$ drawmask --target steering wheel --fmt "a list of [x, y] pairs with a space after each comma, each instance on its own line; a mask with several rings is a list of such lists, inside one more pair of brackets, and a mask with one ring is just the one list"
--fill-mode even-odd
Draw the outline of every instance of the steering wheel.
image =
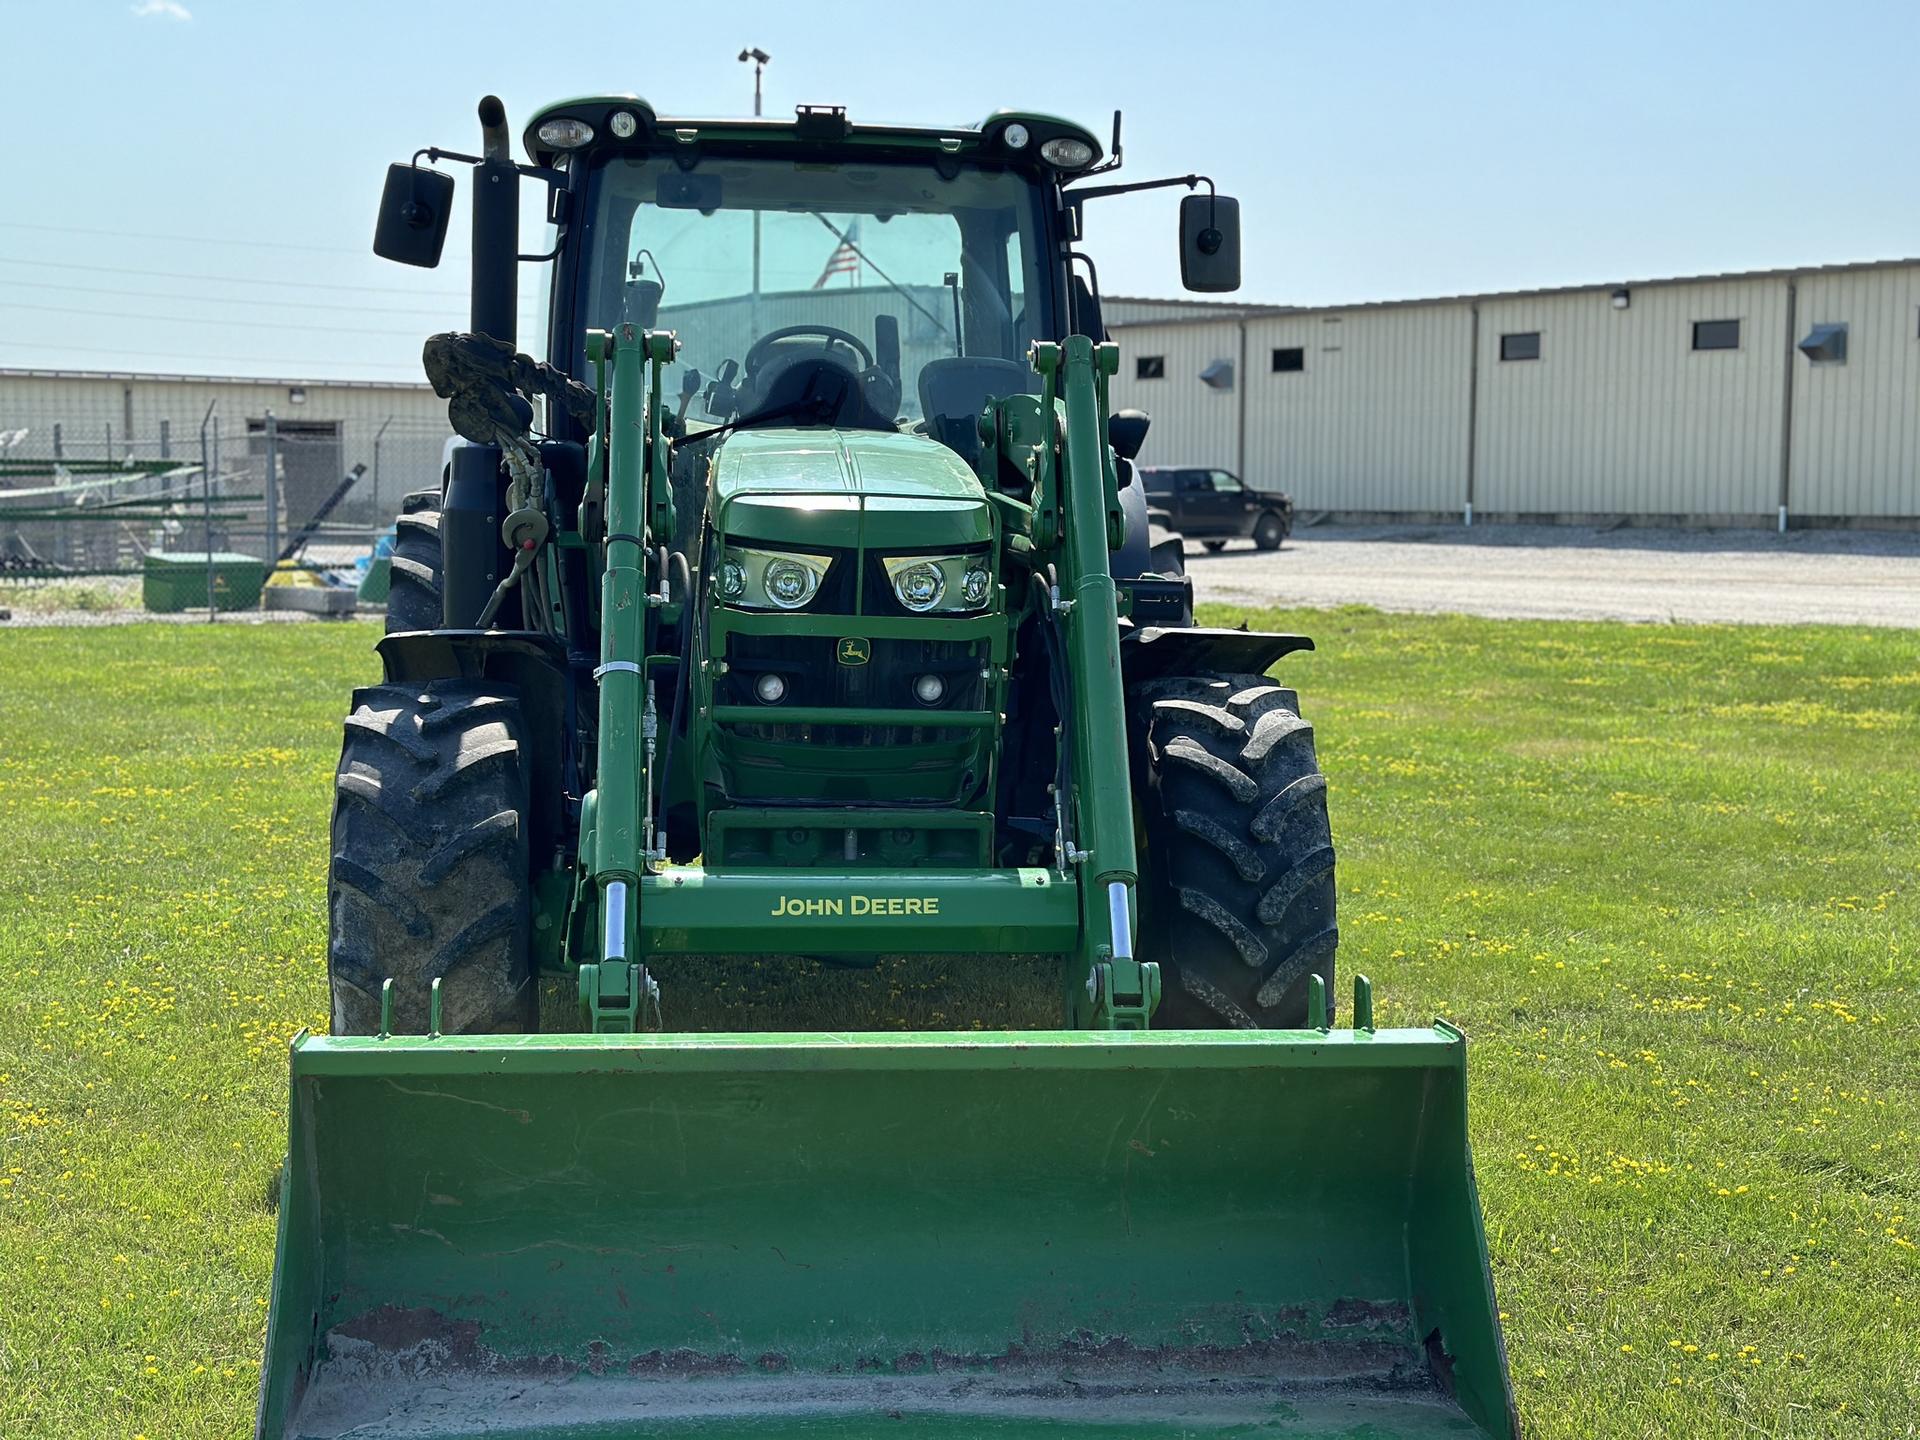
[[830, 353], [835, 344], [843, 345], [852, 350], [861, 360], [859, 368], [862, 372], [873, 370], [875, 363], [872, 351], [857, 335], [836, 327], [814, 324], [797, 324], [775, 329], [762, 336], [752, 344], [742, 361], [743, 368], [749, 376], [761, 369], [778, 343], [796, 336], [807, 335], [819, 337], [825, 342], [822, 348], [823, 353]]

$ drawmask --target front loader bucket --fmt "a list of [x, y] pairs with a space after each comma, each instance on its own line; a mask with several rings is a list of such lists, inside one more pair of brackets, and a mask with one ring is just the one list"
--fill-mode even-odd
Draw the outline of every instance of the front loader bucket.
[[1466, 1142], [1464, 1037], [1441, 1027], [1393, 1031], [557, 1036], [297, 1040], [292, 1057], [292, 1127], [259, 1420], [261, 1437], [486, 1437], [979, 1436], [1514, 1436], [1511, 1401]]

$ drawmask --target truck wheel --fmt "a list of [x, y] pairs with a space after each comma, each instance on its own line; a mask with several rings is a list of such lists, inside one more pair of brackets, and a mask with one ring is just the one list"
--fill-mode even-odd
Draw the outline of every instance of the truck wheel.
[[1288, 532], [1287, 527], [1281, 516], [1271, 511], [1266, 511], [1258, 518], [1251, 536], [1259, 550], [1270, 551], [1279, 549]]
[[484, 682], [444, 680], [417, 685], [384, 684], [356, 690], [337, 772], [328, 891], [331, 1027], [334, 1034], [363, 1035], [379, 1032], [381, 982], [394, 979], [394, 1033], [426, 1033], [431, 981], [441, 978], [445, 1033], [524, 1032], [534, 1028], [536, 989], [529, 977], [529, 779], [519, 702], [510, 689]]
[[440, 535], [441, 494], [438, 488], [413, 492], [403, 498], [401, 513], [396, 520], [396, 538], [390, 559], [390, 580], [385, 631], [389, 633], [439, 629], [442, 625], [442, 553]]
[[1168, 1028], [1293, 1028], [1305, 1023], [1309, 974], [1326, 980], [1331, 1013], [1336, 945], [1334, 865], [1324, 781], [1315, 756], [1312, 727], [1299, 717], [1295, 693], [1257, 675], [1205, 675], [1151, 682], [1134, 699], [1136, 774], [1143, 784], [1142, 955], [1163, 965], [1163, 999], [1153, 1024]]

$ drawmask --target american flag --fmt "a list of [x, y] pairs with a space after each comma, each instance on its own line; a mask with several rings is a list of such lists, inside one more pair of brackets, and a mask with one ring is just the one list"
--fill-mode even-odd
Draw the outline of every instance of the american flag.
[[811, 288], [818, 289], [826, 287], [833, 276], [840, 274], [849, 275], [851, 284], [857, 282], [860, 260], [856, 247], [858, 234], [858, 220], [849, 223], [838, 244], [829, 256], [821, 273]]

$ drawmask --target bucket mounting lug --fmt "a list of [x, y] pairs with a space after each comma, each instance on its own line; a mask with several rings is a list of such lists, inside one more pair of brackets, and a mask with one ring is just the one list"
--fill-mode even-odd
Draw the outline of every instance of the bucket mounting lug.
[[1157, 963], [1108, 956], [1097, 961], [1089, 971], [1088, 990], [1092, 1005], [1092, 1028], [1107, 1030], [1145, 1030], [1161, 996], [1161, 977]]
[[659, 986], [642, 964], [615, 959], [597, 963], [582, 964], [579, 968], [579, 994], [585, 1029], [590, 1033], [635, 1033], [641, 1031], [643, 1010], [650, 1011], [655, 1029], [661, 1028]]

